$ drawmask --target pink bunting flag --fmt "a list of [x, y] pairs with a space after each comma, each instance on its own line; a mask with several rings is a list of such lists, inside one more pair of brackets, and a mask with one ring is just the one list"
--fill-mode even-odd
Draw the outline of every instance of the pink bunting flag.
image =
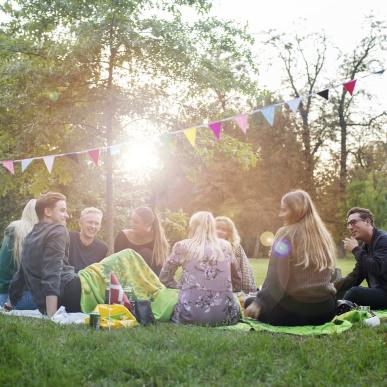
[[96, 165], [98, 166], [99, 156], [100, 150], [98, 149], [95, 149], [88, 151], [88, 153], [90, 157], [95, 164]]
[[50, 155], [52, 156], [47, 156], [43, 157], [43, 160], [46, 166], [49, 173], [51, 174], [55, 158], [55, 156], [54, 156]]
[[243, 114], [234, 118], [235, 121], [243, 132], [245, 135], [248, 129], [248, 116], [247, 114]]
[[222, 122], [220, 121], [216, 122], [213, 122], [208, 124], [208, 125], [212, 131], [218, 141], [220, 138], [222, 126]]
[[2, 163], [5, 169], [13, 175], [14, 175], [15, 171], [14, 173], [14, 164], [12, 160], [5, 160], [7, 161], [3, 161]]
[[345, 90], [348, 91], [351, 96], [353, 95], [353, 92], [356, 84], [356, 80], [353, 80], [348, 82], [344, 84], [343, 85]]

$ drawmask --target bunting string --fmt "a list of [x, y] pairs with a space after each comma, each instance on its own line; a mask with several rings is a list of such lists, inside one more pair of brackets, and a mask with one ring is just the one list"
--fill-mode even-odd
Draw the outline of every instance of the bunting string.
[[[194, 147], [196, 147], [197, 130], [202, 128], [211, 129], [216, 139], [220, 141], [223, 123], [229, 121], [234, 121], [245, 135], [249, 127], [248, 121], [248, 117], [260, 112], [266, 120], [270, 126], [274, 125], [276, 111], [277, 107], [287, 105], [292, 112], [296, 113], [302, 100], [312, 97], [319, 96], [329, 101], [329, 93], [331, 89], [335, 89], [342, 86], [344, 91], [349, 93], [352, 97], [356, 85], [359, 80], [375, 75], [380, 75], [384, 74], [385, 68], [381, 70], [369, 73], [355, 79], [345, 82], [335, 84], [328, 88], [302, 96], [297, 95], [293, 99], [254, 109], [245, 113], [239, 113], [236, 115], [223, 118], [218, 120], [189, 127], [157, 135], [156, 137], [169, 136], [180, 133], [184, 134], [190, 144]], [[93, 163], [98, 167], [101, 151], [109, 151], [111, 156], [119, 154], [122, 147], [132, 143], [132, 141], [128, 142], [78, 151], [41, 156], [31, 157], [23, 159], [5, 160], [0, 160], [0, 163], [9, 174], [15, 175], [14, 163], [21, 163], [21, 168], [22, 174], [34, 160], [43, 160], [49, 173], [51, 173], [53, 168], [54, 162], [57, 157], [67, 157], [79, 164], [79, 155], [83, 154], [87, 154]]]

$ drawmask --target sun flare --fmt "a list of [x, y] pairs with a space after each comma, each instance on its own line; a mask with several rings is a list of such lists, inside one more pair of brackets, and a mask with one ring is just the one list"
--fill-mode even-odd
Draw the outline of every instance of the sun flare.
[[153, 142], [145, 141], [137, 141], [132, 144], [127, 145], [122, 147], [121, 152], [120, 159], [121, 169], [127, 173], [133, 175], [141, 176], [145, 176], [160, 166], [160, 162], [158, 154], [157, 144]]

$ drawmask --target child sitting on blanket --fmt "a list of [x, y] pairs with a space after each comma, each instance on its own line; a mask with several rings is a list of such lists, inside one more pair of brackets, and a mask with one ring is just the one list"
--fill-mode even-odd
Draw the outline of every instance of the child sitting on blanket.
[[[206, 325], [234, 324], [238, 322], [240, 314], [239, 302], [233, 295], [233, 285], [235, 290], [240, 290], [241, 280], [240, 269], [232, 251], [230, 243], [222, 239], [217, 238], [214, 216], [208, 212], [198, 212], [191, 217], [189, 224], [189, 238], [175, 244], [172, 253], [167, 259], [160, 273], [160, 280], [169, 288], [180, 288], [178, 301], [171, 320], [177, 323], [188, 323]], [[184, 271], [178, 284], [173, 277], [180, 265]]]

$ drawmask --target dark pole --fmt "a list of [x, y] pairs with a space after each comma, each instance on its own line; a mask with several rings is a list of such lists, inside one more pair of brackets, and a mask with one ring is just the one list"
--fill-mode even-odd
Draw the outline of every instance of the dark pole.
[[[113, 79], [114, 68], [117, 51], [113, 45], [113, 30], [114, 18], [113, 16], [110, 26], [110, 50], [107, 87], [107, 101], [108, 99], [106, 114], [106, 134], [107, 146], [110, 147], [113, 143], [113, 124], [114, 112]], [[113, 196], [113, 172], [112, 159], [110, 151], [110, 148], [108, 148], [106, 160], [106, 216], [107, 236], [108, 252], [109, 254], [113, 253], [114, 239], [114, 228], [113, 221], [114, 217]]]

